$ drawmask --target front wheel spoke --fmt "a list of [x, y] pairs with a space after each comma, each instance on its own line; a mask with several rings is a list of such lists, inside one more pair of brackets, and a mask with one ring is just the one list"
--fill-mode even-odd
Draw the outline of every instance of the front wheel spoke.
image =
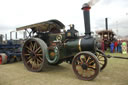
[[87, 64], [88, 62], [90, 59], [90, 58], [89, 56], [86, 62]]
[[94, 69], [88, 68], [88, 73], [90, 76], [89, 77], [95, 74], [95, 70]]
[[89, 70], [85, 70], [87, 78], [88, 77], [92, 76], [91, 75]]
[[80, 57], [81, 64], [83, 64], [84, 63], [82, 58]]
[[81, 75], [81, 76], [85, 76], [83, 77], [87, 76], [85, 75], [86, 73], [84, 69]]
[[79, 60], [75, 61], [80, 65], [82, 64]]
[[90, 74], [88, 70], [84, 70], [82, 76], [85, 77], [90, 77]]
[[94, 60], [93, 60], [88, 63], [90, 64], [94, 63]]
[[81, 66], [82, 65], [76, 65], [76, 70], [79, 70], [77, 71], [82, 70], [83, 70]]
[[94, 68], [95, 70], [96, 66], [94, 65], [90, 65], [87, 67], [92, 68]]
[[81, 68], [82, 69], [78, 69], [77, 71], [81, 76], [83, 73], [83, 69]]
[[91, 67], [87, 67], [93, 70], [96, 70], [96, 68]]

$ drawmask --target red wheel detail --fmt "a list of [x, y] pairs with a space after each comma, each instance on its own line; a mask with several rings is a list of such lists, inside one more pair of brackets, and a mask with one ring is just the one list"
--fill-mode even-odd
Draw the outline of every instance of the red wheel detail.
[[7, 62], [7, 55], [4, 53], [0, 53], [1, 59], [1, 64], [6, 64]]
[[6, 61], [8, 57], [9, 56], [5, 56]]

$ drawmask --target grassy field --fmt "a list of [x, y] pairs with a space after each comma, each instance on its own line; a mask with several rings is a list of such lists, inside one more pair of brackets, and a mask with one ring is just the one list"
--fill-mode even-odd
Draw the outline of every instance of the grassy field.
[[[72, 66], [66, 63], [63, 63], [58, 66], [46, 66], [48, 67], [44, 70], [46, 71], [35, 73], [36, 72], [31, 72], [26, 69], [23, 64], [23, 62], [11, 63], [13, 64], [0, 65], [0, 85], [128, 85], [128, 60], [121, 59], [117, 59], [112, 58], [108, 59], [108, 63], [106, 68], [101, 72], [100, 73], [97, 77], [97, 78], [92, 81], [85, 81], [77, 79], [77, 78], [74, 73], [72, 69]], [[128, 55], [123, 55], [116, 53], [112, 54], [111, 55], [125, 56], [127, 57]]]

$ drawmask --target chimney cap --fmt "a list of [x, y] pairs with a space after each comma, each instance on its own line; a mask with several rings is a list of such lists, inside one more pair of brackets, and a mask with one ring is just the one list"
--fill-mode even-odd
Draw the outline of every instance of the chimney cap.
[[88, 3], [84, 3], [82, 7], [82, 9], [90, 9], [91, 8]]

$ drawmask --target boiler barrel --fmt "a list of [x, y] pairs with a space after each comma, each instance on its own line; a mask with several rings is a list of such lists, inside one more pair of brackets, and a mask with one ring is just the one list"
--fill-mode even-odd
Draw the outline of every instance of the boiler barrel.
[[70, 53], [74, 52], [87, 51], [95, 52], [96, 46], [96, 40], [94, 38], [90, 37], [91, 38], [82, 38], [70, 41], [69, 40], [66, 44], [65, 42], [65, 46], [68, 52], [70, 51]]
[[96, 48], [96, 42], [95, 38], [91, 38], [93, 37], [89, 38], [82, 38], [81, 43], [80, 47], [81, 45], [81, 51], [88, 51], [95, 52]]

